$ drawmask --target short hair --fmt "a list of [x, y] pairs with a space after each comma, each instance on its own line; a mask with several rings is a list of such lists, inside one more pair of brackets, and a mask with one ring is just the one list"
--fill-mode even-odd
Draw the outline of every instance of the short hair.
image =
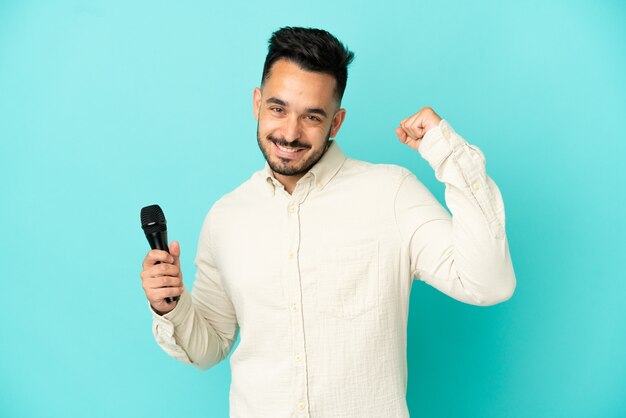
[[273, 33], [269, 41], [268, 51], [264, 65], [261, 83], [263, 85], [269, 76], [271, 67], [277, 60], [285, 59], [298, 65], [304, 70], [329, 74], [335, 78], [336, 82], [335, 96], [340, 104], [346, 87], [348, 73], [347, 68], [354, 58], [354, 53], [348, 50], [338, 39], [328, 32], [320, 29], [297, 27], [283, 27]]

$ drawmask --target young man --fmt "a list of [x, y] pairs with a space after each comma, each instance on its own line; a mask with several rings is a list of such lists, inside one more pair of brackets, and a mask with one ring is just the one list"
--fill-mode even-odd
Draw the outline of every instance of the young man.
[[[197, 272], [192, 294], [184, 290], [179, 262], [180, 248], [177, 242], [171, 243], [170, 252], [151, 250], [143, 261], [142, 284], [154, 312], [154, 332], [157, 342], [171, 356], [205, 370], [227, 357], [239, 332], [241, 341], [231, 358], [232, 380], [229, 409], [232, 417], [409, 417], [406, 401], [406, 332], [410, 291], [413, 278], [425, 281], [451, 297], [474, 305], [490, 305], [507, 300], [516, 288], [505, 232], [503, 200], [495, 183], [486, 175], [484, 157], [479, 149], [467, 143], [429, 107], [401, 121], [396, 131], [399, 139], [430, 162], [438, 179], [446, 184], [446, 201], [452, 217], [408, 170], [394, 165], [376, 165], [346, 158], [334, 140], [347, 113], [340, 105], [353, 55], [327, 31], [299, 28], [284, 28], [272, 34], [260, 88], [254, 89], [253, 110], [258, 123], [257, 140], [267, 162], [266, 167], [213, 205], [202, 226], [196, 260]], [[180, 301], [167, 304], [163, 298], [180, 296]]]

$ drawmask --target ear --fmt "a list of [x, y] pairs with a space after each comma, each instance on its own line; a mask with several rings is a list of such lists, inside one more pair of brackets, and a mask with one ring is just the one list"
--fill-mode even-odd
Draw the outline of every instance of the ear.
[[330, 138], [334, 138], [337, 134], [345, 118], [346, 113], [346, 109], [340, 108], [335, 114], [331, 123]]
[[253, 96], [253, 108], [254, 118], [258, 121], [259, 117], [259, 113], [261, 104], [261, 96], [262, 96], [260, 88], [258, 88], [258, 87], [254, 89]]

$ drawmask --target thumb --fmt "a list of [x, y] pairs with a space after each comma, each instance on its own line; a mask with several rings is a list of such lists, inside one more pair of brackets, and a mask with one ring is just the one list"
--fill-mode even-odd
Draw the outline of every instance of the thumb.
[[178, 266], [180, 266], [180, 245], [178, 241], [172, 241], [169, 247], [170, 251], [169, 250], [170, 254], [174, 257], [174, 264]]
[[396, 134], [401, 142], [406, 143], [407, 139], [407, 133], [400, 127], [395, 128]]
[[406, 145], [416, 150], [418, 150], [421, 139], [417, 139], [409, 135], [409, 134], [406, 130], [401, 127], [397, 127], [399, 128], [396, 128], [396, 133], [400, 141]]

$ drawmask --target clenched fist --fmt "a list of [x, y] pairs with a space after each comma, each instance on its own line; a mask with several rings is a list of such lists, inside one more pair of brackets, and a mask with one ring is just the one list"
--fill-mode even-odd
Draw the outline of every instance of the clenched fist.
[[415, 114], [405, 119], [400, 122], [400, 127], [396, 128], [396, 133], [400, 141], [414, 149], [417, 150], [422, 139], [426, 133], [431, 129], [438, 126], [441, 119], [431, 107], [425, 107]]
[[170, 253], [162, 250], [150, 250], [147, 254], [142, 264], [143, 270], [140, 274], [142, 281], [142, 285], [151, 306], [158, 314], [162, 315], [174, 309], [177, 304], [176, 300], [168, 304], [164, 299], [167, 297], [173, 297], [178, 296], [183, 292], [182, 273], [180, 267], [180, 245], [176, 240], [169, 245]]

